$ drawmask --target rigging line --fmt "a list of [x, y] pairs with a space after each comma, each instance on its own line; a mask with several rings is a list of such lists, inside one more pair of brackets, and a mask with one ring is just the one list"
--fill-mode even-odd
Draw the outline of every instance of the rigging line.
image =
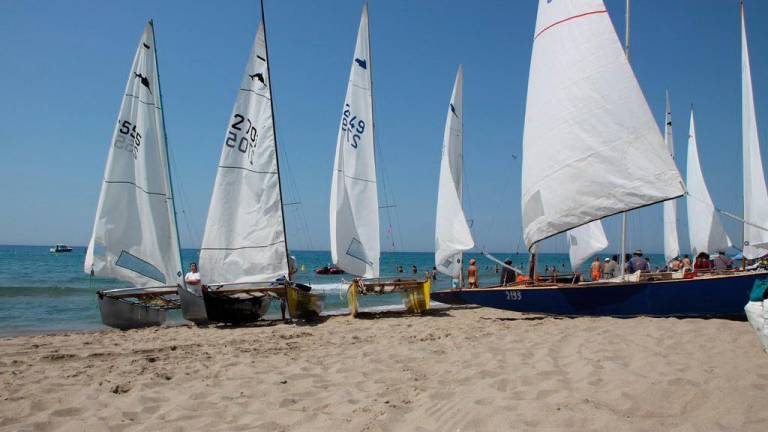
[[306, 216], [304, 209], [303, 203], [290, 161], [285, 143], [280, 147], [284, 157], [284, 163], [288, 178], [288, 188], [294, 202], [298, 203], [293, 210], [294, 216], [296, 217], [297, 221], [298, 230], [303, 233], [305, 245], [309, 250], [314, 250], [314, 247]]
[[[475, 213], [473, 209], [470, 190], [469, 181], [469, 177], [465, 174], [467, 173], [463, 148], [463, 141], [462, 144], [462, 153], [461, 157], [462, 161], [462, 187], [465, 191], [462, 191], [462, 198], [466, 198], [468, 210], [469, 210], [468, 215], [464, 215], [469, 227], [471, 235], [475, 238], [476, 231], [474, 228], [474, 219]], [[477, 244], [475, 244], [475, 248], [477, 248]], [[466, 216], [470, 216], [468, 219]]]
[[[494, 210], [491, 215], [490, 223], [488, 225], [488, 229], [491, 233], [495, 232], [496, 215], [500, 213], [502, 204], [506, 201], [501, 199], [496, 201], [496, 205]], [[506, 191], [510, 190], [512, 180], [512, 176], [508, 175], [505, 180], [502, 191]], [[518, 161], [518, 158], [512, 154], [514, 161]], [[505, 170], [502, 172], [510, 173], [511, 175], [511, 170]], [[518, 241], [518, 249], [519, 251], [520, 238]]]
[[481, 255], [502, 266], [503, 267], [510, 269], [520, 274], [524, 274], [521, 270], [513, 266], [507, 264], [503, 262], [494, 256], [489, 253], [484, 249], [481, 250]]
[[[388, 178], [389, 177], [385, 162], [386, 158], [382, 146], [378, 137], [378, 131], [375, 127], [374, 132], [374, 139], [377, 152], [379, 156], [377, 160], [377, 167], [380, 172], [382, 193], [385, 203], [381, 208], [385, 210], [388, 227], [388, 232], [392, 245], [392, 252], [396, 252], [398, 242], [402, 246], [402, 237], [400, 230], [399, 212], [397, 210], [397, 204], [391, 198], [389, 193]], [[396, 227], [398, 234], [396, 239], [390, 208], [394, 208]]]
[[[290, 202], [283, 202], [284, 207], [288, 206], [293, 208], [292, 211], [298, 233], [303, 237], [304, 243], [308, 250], [314, 250], [313, 243], [303, 206], [303, 202], [295, 178], [287, 149], [287, 141], [283, 140], [277, 148], [282, 155], [280, 159], [283, 177], [288, 181], [282, 184], [285, 195], [283, 198], [288, 198]], [[273, 118], [279, 117], [280, 110], [278, 106], [273, 106]]]
[[[751, 222], [746, 220], [731, 212], [721, 208], [712, 205], [712, 208], [716, 211], [720, 213], [737, 221], [753, 227], [764, 231], [768, 231], [768, 228], [762, 226]], [[706, 205], [710, 205], [706, 201], [687, 192], [686, 191], [686, 196], [694, 199]]]
[[[180, 212], [183, 215], [184, 225], [188, 237], [193, 243], [196, 246], [201, 244], [191, 225], [190, 219], [194, 218], [193, 212], [186, 212], [190, 208], [187, 204], [186, 194], [183, 182], [179, 180], [179, 174], [180, 172], [175, 157], [175, 153], [173, 149], [169, 148], [169, 158], [172, 165], [173, 173], [175, 173], [176, 181], [174, 182], [178, 187], [179, 196]], [[199, 222], [196, 219], [195, 222]]]

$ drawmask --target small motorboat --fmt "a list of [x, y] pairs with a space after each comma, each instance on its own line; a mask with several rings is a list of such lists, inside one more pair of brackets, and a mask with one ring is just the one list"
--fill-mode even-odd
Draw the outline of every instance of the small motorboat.
[[49, 249], [51, 253], [69, 252], [73, 252], [73, 248], [67, 245], [62, 244], [58, 244], [54, 247]]
[[316, 274], [325, 275], [335, 275], [342, 274], [346, 273], [342, 269], [337, 267], [334, 265], [330, 266], [325, 266], [320, 268], [316, 268], [315, 271]]

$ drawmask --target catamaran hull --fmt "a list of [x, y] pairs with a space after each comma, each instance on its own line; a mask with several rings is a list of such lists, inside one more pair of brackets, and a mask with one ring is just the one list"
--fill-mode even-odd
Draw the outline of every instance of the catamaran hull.
[[124, 330], [141, 328], [162, 325], [166, 319], [166, 311], [165, 309], [138, 304], [133, 302], [100, 294], [98, 297], [98, 301], [102, 322], [107, 326]]
[[205, 302], [202, 294], [198, 294], [189, 291], [183, 288], [179, 288], [178, 292], [181, 303], [181, 306], [183, 318], [196, 324], [204, 324], [208, 322]]
[[205, 307], [208, 320], [214, 322], [237, 325], [247, 323], [255, 322], [264, 316], [267, 312], [271, 302], [271, 298], [265, 295], [261, 296], [246, 298], [241, 298], [222, 295], [217, 295], [204, 292]]
[[432, 300], [448, 304], [474, 304], [482, 306], [527, 313], [573, 316], [744, 316], [744, 306], [748, 299], [751, 288], [756, 280], [768, 278], [768, 272], [757, 272], [727, 276], [659, 281], [573, 285], [564, 285], [552, 287], [500, 287], [480, 289], [453, 290], [432, 292]]

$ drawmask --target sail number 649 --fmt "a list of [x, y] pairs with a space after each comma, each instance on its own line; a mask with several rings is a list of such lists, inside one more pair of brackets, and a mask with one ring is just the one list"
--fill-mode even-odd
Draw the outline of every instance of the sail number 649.
[[346, 103], [344, 108], [341, 129], [345, 136], [345, 141], [349, 143], [353, 148], [357, 148], [362, 135], [365, 131], [366, 125], [364, 121], [351, 113], [350, 105]]

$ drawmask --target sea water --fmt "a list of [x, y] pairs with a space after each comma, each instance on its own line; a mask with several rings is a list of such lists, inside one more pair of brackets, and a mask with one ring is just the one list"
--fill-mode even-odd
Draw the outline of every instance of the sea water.
[[[85, 247], [77, 247], [70, 253], [51, 253], [48, 246], [0, 246], [0, 335], [49, 332], [67, 330], [87, 330], [104, 328], [100, 319], [95, 291], [99, 290], [125, 287], [126, 283], [116, 280], [88, 276], [83, 270]], [[294, 280], [311, 285], [314, 291], [324, 295], [324, 313], [343, 313], [347, 311], [346, 292], [351, 275], [317, 275], [314, 270], [331, 263], [329, 251], [293, 251], [299, 270]], [[380, 261], [381, 277], [424, 278], [426, 272], [433, 270], [434, 254], [430, 252], [383, 252]], [[477, 258], [480, 286], [497, 285], [499, 278], [496, 264], [479, 254], [467, 253], [464, 259]], [[384, 309], [403, 305], [399, 294], [377, 296], [363, 296], [359, 298], [361, 308]], [[546, 267], [557, 266], [559, 273], [571, 271], [567, 254], [539, 254], [537, 267], [541, 272]], [[515, 267], [527, 270], [528, 254], [493, 253], [499, 259], [511, 258]], [[182, 259], [186, 271], [190, 262], [198, 261], [199, 251], [190, 249], [182, 249]], [[451, 284], [450, 278], [440, 274], [433, 284], [433, 289], [448, 289]], [[180, 312], [172, 312], [169, 317], [169, 322], [182, 322]], [[650, 254], [651, 263], [658, 265], [663, 262], [663, 256]], [[274, 301], [269, 315], [279, 316], [279, 304]], [[589, 260], [580, 270], [588, 275]], [[404, 273], [397, 272], [401, 265]], [[415, 264], [417, 273], [411, 272]]]

